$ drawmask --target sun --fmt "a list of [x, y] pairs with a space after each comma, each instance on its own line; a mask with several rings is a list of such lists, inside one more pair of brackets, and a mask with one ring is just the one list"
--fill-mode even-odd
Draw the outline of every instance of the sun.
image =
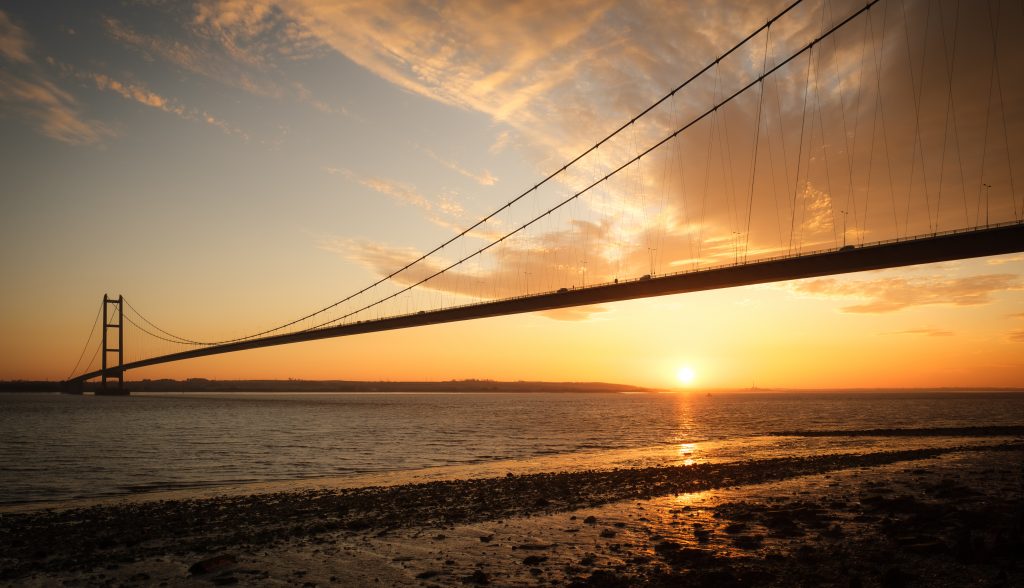
[[695, 379], [696, 375], [693, 369], [689, 365], [685, 365], [679, 368], [676, 375], [679, 382], [684, 385], [689, 385], [693, 383]]

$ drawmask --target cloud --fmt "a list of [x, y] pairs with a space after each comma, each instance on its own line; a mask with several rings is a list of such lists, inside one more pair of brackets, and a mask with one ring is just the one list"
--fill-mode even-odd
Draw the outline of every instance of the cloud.
[[0, 56], [9, 61], [15, 63], [30, 63], [31, 60], [28, 55], [28, 51], [30, 44], [29, 38], [25, 31], [13, 23], [4, 11], [0, 10]]
[[1009, 340], [1013, 342], [1024, 343], [1024, 330], [1017, 330], [1009, 333], [1008, 336]]
[[497, 136], [492, 144], [489, 148], [489, 153], [496, 155], [502, 153], [507, 147], [510, 141], [511, 133], [507, 130], [503, 130]]
[[264, 0], [221, 0], [215, 3], [197, 3], [193, 23], [199, 32], [208, 37], [216, 39], [236, 60], [264, 67], [273, 62], [277, 56], [290, 60], [304, 60], [323, 54], [324, 47], [321, 40], [294, 21], [285, 17], [275, 3]]
[[290, 61], [307, 58], [317, 54], [318, 42], [294, 23], [280, 20], [279, 13], [268, 6], [253, 2], [224, 2], [223, 13], [216, 18], [200, 4], [186, 34], [192, 35], [190, 42], [142, 33], [120, 20], [107, 17], [103, 22], [108, 34], [117, 41], [140, 52], [148, 59], [162, 59], [184, 70], [255, 95], [279, 99], [288, 97], [328, 114], [349, 114], [345, 108], [318, 98], [301, 82], [285, 80], [276, 63], [275, 57], [282, 57]]
[[[60, 141], [75, 145], [95, 144], [114, 133], [102, 122], [87, 120], [81, 115], [77, 102], [73, 96], [50, 81], [28, 56], [26, 50], [30, 43], [27, 34], [16, 26], [0, 10], [0, 55], [9, 60], [23, 65], [21, 78], [5, 71], [0, 72], [0, 100], [9, 108], [37, 121], [43, 134]], [[189, 120], [200, 121], [220, 129], [226, 133], [248, 137], [245, 133], [216, 116], [202, 110], [186, 107], [153, 91], [139, 83], [120, 81], [104, 74], [79, 71], [72, 66], [47, 58], [48, 63], [62, 75], [90, 82], [99, 90], [113, 92], [131, 101]], [[107, 26], [126, 34], [130, 34], [116, 21], [107, 18]], [[187, 55], [191, 48], [177, 43], [175, 49]]]
[[4, 12], [0, 10], [0, 56], [14, 67], [0, 69], [0, 108], [33, 121], [41, 133], [53, 139], [72, 145], [87, 145], [99, 143], [103, 138], [113, 135], [112, 131], [100, 122], [86, 119], [82, 114], [75, 98], [48, 79], [27, 53], [31, 43], [28, 34], [12, 22]]
[[798, 282], [792, 287], [799, 293], [828, 298], [861, 298], [866, 302], [842, 307], [845, 313], [880, 313], [891, 312], [911, 307], [939, 304], [962, 306], [980, 305], [990, 302], [992, 294], [1003, 291], [1021, 289], [1021, 281], [1019, 276], [1012, 274], [988, 274], [961, 278], [947, 278], [939, 276], [916, 278], [883, 278], [872, 280], [856, 280], [833, 278], [824, 278]]
[[293, 82], [291, 85], [298, 100], [307, 103], [314, 108], [327, 114], [339, 114], [347, 116], [351, 116], [348, 110], [343, 106], [330, 104], [315, 97], [312, 92], [303, 84], [299, 82]]
[[138, 32], [128, 25], [115, 18], [106, 18], [103, 22], [108, 33], [114, 40], [140, 51], [150, 60], [159, 58], [169, 62], [186, 71], [203, 76], [257, 95], [279, 97], [284, 91], [277, 85], [247, 74], [232, 61], [221, 57], [201, 43], [191, 43], [143, 34]]
[[[357, 305], [366, 304], [427, 279], [418, 289], [455, 296], [448, 304], [458, 304], [505, 298], [551, 290], [543, 279], [545, 272], [550, 274], [556, 264], [548, 264], [546, 268], [537, 263], [538, 258], [525, 250], [505, 252], [506, 265], [486, 265], [478, 267], [471, 261], [453, 268], [436, 277], [431, 277], [459, 259], [432, 257], [395, 276], [390, 284], [381, 286], [358, 301]], [[421, 256], [423, 252], [407, 247], [394, 247], [368, 240], [356, 239], [324, 239], [319, 243], [320, 248], [338, 254], [369, 269], [380, 277], [390, 274]], [[543, 311], [542, 315], [555, 320], [568, 321], [581, 321], [608, 310], [598, 305]], [[424, 306], [414, 306], [411, 311], [437, 307], [438, 299], [428, 298]], [[532, 266], [521, 263], [528, 260], [533, 260]], [[407, 312], [411, 309], [403, 307], [402, 311]]]
[[607, 312], [607, 308], [597, 305], [590, 305], [586, 306], [582, 306], [542, 311], [541, 315], [555, 320], [566, 321], [583, 321], [588, 320], [596, 315]]
[[1016, 254], [1012, 255], [1007, 255], [995, 256], [986, 260], [987, 265], [1002, 265], [1010, 263], [1020, 262], [1024, 261], [1024, 254]]
[[[375, 176], [359, 174], [350, 169], [327, 166], [323, 170], [332, 175], [338, 175], [380, 194], [387, 196], [398, 202], [415, 207], [425, 212], [426, 220], [455, 234], [462, 233], [467, 225], [464, 219], [464, 207], [459, 203], [457, 193], [449, 191], [430, 198], [424, 195], [413, 185], [409, 183]], [[487, 241], [497, 238], [500, 234], [489, 229], [495, 223], [486, 223], [466, 234], [466, 236]]]
[[[598, 235], [608, 227], [575, 222], [568, 230], [539, 234], [534, 237], [514, 236], [489, 249], [485, 252], [446, 272], [445, 277], [425, 284], [428, 289], [483, 299], [500, 298], [553, 291], [563, 287], [577, 287], [595, 283], [615, 273], [617, 260], [604, 258], [598, 254], [588, 254], [581, 246], [584, 240]], [[421, 255], [420, 251], [367, 240], [345, 239], [328, 239], [321, 244], [323, 248], [343, 255], [381, 276], [387, 275]], [[452, 246], [393, 279], [396, 284], [408, 285], [435, 273], [476, 250]], [[488, 235], [487, 242], [496, 237]]]
[[417, 146], [419, 150], [444, 167], [454, 171], [463, 176], [471, 179], [481, 185], [486, 186], [493, 185], [499, 180], [487, 170], [477, 173], [472, 172], [463, 167], [456, 162], [443, 158], [430, 149], [421, 146]]
[[397, 201], [431, 212], [435, 207], [428, 199], [417, 191], [414, 186], [401, 182], [370, 176], [362, 176], [348, 169], [328, 167], [324, 169], [331, 175], [340, 175], [378, 193], [388, 196]]
[[443, 195], [439, 197], [436, 205], [438, 209], [453, 217], [461, 217], [464, 212], [463, 206], [451, 195]]
[[53, 139], [72, 145], [87, 145], [99, 143], [103, 139], [113, 135], [113, 131], [100, 122], [86, 119], [82, 116], [75, 99], [68, 93], [59, 88], [51, 82], [36, 76], [31, 79], [20, 79], [4, 71], [0, 71], [0, 102], [5, 110], [9, 110], [33, 120], [41, 133]]
[[946, 337], [955, 334], [951, 331], [931, 328], [918, 328], [916, 329], [912, 329], [889, 333], [888, 334], [900, 335], [904, 334], [919, 335], [923, 335], [931, 337]]
[[102, 74], [91, 74], [91, 78], [99, 90], [110, 90], [127, 99], [136, 101], [144, 105], [181, 116], [185, 114], [184, 108], [179, 106], [173, 106], [170, 101], [152, 92], [140, 84], [125, 84]]
[[174, 115], [185, 120], [202, 122], [215, 127], [227, 134], [235, 134], [247, 139], [248, 134], [207, 112], [183, 106], [173, 99], [166, 98], [150, 90], [142, 84], [118, 81], [104, 74], [90, 73], [76, 73], [77, 77], [89, 80], [101, 91], [111, 91], [126, 99], [134, 101], [146, 106]]
[[298, 0], [275, 2], [225, 0], [203, 4], [203, 19], [224, 31], [226, 38], [251, 37], [263, 28], [264, 15], [273, 13], [271, 6], [324, 44], [381, 77], [401, 87], [437, 101], [487, 113], [499, 119], [512, 117], [545, 89], [562, 82], [572, 73], [565, 49], [579, 39], [612, 4], [606, 1], [571, 0], [554, 4], [516, 3], [476, 3], [437, 7], [413, 2], [354, 2], [342, 4]]
[[[321, 249], [342, 255], [350, 260], [370, 269], [382, 277], [395, 271], [421, 256], [421, 252], [413, 248], [405, 247], [395, 247], [363, 239], [339, 238], [327, 238], [318, 243]], [[426, 260], [394, 278], [394, 284], [403, 287], [408, 286], [425, 279], [442, 269], [446, 265], [443, 260], [435, 259]], [[440, 281], [427, 282], [427, 289], [449, 291], [451, 290], [439, 287]]]
[[391, 197], [399, 201], [427, 210], [433, 210], [432, 204], [412, 186], [405, 183], [374, 177], [366, 177], [358, 179], [359, 183], [377, 192]]

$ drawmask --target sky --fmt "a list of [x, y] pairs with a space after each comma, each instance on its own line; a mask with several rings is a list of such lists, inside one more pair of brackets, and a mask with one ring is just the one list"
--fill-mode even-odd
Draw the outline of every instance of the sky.
[[[656, 1], [472, 2], [269, 0], [0, 2], [0, 379], [65, 379], [77, 364], [104, 293], [127, 298], [135, 321], [196, 341], [220, 341], [274, 328], [376, 286], [290, 328], [302, 328], [658, 274], [1024, 219], [1024, 81], [1024, 11], [1013, 2], [881, 2], [806, 53], [797, 50], [865, 4], [838, 0], [806, 0], [617, 136], [536, 189], [531, 189], [766, 23], [789, 2]], [[250, 351], [133, 370], [127, 378], [426, 380], [463, 379], [605, 381], [664, 388], [1024, 387], [1024, 255], [1019, 254], [689, 294], [371, 334]], [[184, 349], [127, 329], [128, 360]], [[540, 215], [540, 221], [424, 285], [402, 291]], [[381, 279], [500, 209], [499, 213], [407, 271]], [[684, 125], [687, 130], [605, 181], [600, 180]], [[777, 66], [779, 70], [718, 108], [728, 96]]]

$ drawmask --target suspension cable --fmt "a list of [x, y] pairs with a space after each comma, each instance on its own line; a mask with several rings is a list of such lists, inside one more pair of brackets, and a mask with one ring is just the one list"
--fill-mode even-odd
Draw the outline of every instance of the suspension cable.
[[184, 341], [169, 338], [156, 334], [135, 322], [129, 316], [125, 315], [123, 318], [129, 323], [137, 328], [144, 333], [154, 338], [167, 342], [178, 344], [184, 344]]
[[88, 348], [94, 334], [101, 315], [104, 309], [102, 302], [97, 313], [89, 333], [82, 350], [74, 366], [70, 371], [67, 379], [70, 379], [76, 372]]
[[[163, 339], [162, 337], [156, 337], [170, 342], [197, 345], [208, 345], [205, 343], [188, 339], [172, 334], [161, 328], [146, 318], [125, 299], [123, 299], [124, 303], [130, 309], [144, 322], [164, 335], [172, 339]], [[138, 324], [137, 324], [129, 320], [133, 324], [141, 329]], [[149, 334], [156, 336], [144, 329], [143, 330]]]
[[755, 119], [756, 126], [753, 141], [750, 192], [748, 203], [748, 211], [745, 235], [744, 250], [744, 261], [746, 261], [748, 254], [755, 186], [758, 156], [762, 114], [764, 99], [764, 88], [763, 77], [767, 66], [770, 43], [770, 35], [771, 29], [767, 28], [762, 67], [762, 80], [759, 84], [759, 94], [757, 112]]

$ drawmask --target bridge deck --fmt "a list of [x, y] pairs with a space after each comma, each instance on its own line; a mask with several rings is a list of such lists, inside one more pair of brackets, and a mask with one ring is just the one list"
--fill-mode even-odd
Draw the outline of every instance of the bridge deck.
[[[666, 295], [904, 266], [1019, 252], [1024, 251], [1024, 223], [1016, 222], [998, 226], [931, 235], [915, 238], [750, 262], [727, 266], [618, 282], [480, 303], [300, 332], [269, 336], [233, 343], [204, 347], [127, 363], [121, 367], [125, 370], [200, 357], [300, 342], [459, 321]], [[102, 375], [102, 369], [70, 379], [71, 383], [85, 381]]]

